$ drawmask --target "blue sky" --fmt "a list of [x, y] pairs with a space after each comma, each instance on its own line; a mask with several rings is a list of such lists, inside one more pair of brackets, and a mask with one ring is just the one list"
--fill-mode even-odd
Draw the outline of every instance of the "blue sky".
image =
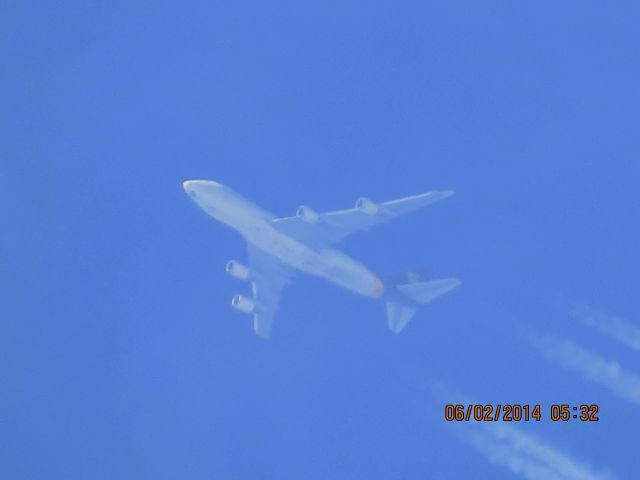
[[[580, 466], [571, 473], [555, 471], [558, 478], [634, 478], [638, 475], [636, 438], [640, 415], [635, 379], [640, 375], [640, 353], [606, 330], [618, 320], [632, 330], [640, 324], [637, 305], [639, 142], [637, 118], [640, 105], [639, 10], [633, 2], [537, 2], [528, 6], [504, 2], [152, 2], [7, 2], [2, 6], [0, 196], [5, 206], [0, 241], [0, 476], [13, 479], [152, 478], [381, 478], [536, 478], [557, 467], [528, 452], [514, 452], [510, 439], [526, 439]], [[380, 201], [436, 189], [455, 189], [455, 198], [348, 240], [342, 250], [384, 275], [418, 268], [436, 277], [457, 276], [464, 286], [419, 312], [402, 336], [387, 332], [383, 305], [360, 298], [318, 279], [301, 276], [286, 290], [270, 342], [252, 336], [250, 321], [229, 307], [231, 297], [248, 289], [223, 273], [228, 258], [245, 259], [245, 245], [236, 233], [207, 219], [185, 196], [180, 183], [187, 178], [208, 178], [221, 182], [277, 215], [291, 215], [300, 203], [321, 210], [350, 207], [360, 195]], [[483, 403], [600, 403], [598, 424], [517, 424], [517, 431], [499, 437], [490, 431], [461, 432], [444, 423], [442, 405], [458, 395]], [[501, 451], [537, 468], [514, 468], [483, 447], [505, 441]], [[592, 309], [606, 319], [595, 328], [575, 308]]]

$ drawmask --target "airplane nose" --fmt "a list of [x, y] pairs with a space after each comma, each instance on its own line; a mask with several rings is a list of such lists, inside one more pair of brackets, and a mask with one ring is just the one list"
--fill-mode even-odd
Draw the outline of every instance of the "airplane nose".
[[221, 187], [221, 184], [211, 180], [185, 180], [182, 185], [184, 190], [188, 192], [188, 191], [196, 189], [200, 187]]
[[194, 200], [197, 201], [198, 194], [200, 193], [201, 189], [200, 181], [196, 180], [185, 180], [182, 185], [185, 192], [188, 195]]
[[192, 197], [196, 197], [199, 191], [203, 192], [207, 191], [213, 187], [216, 188], [222, 186], [216, 182], [208, 180], [187, 180], [182, 183], [184, 191]]
[[197, 195], [197, 187], [194, 181], [192, 180], [188, 180], [183, 182], [183, 188], [186, 194], [187, 193], [190, 197], [195, 198]]

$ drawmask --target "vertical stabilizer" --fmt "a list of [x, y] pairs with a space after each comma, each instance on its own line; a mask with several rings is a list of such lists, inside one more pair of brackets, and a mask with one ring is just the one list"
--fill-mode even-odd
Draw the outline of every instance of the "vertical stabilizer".
[[401, 332], [411, 319], [417, 310], [415, 307], [408, 306], [398, 303], [387, 301], [386, 306], [389, 330], [397, 333]]

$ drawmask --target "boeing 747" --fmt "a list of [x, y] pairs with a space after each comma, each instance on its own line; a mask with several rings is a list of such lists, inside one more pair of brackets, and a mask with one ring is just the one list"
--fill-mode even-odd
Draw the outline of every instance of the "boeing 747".
[[183, 188], [196, 204], [210, 216], [238, 231], [248, 243], [248, 266], [232, 259], [226, 263], [226, 272], [236, 278], [251, 282], [252, 296], [235, 295], [230, 304], [239, 311], [252, 315], [254, 333], [265, 338], [269, 337], [282, 290], [296, 271], [322, 277], [339, 286], [364, 296], [385, 301], [389, 328], [394, 332], [402, 331], [421, 304], [425, 304], [457, 287], [461, 282], [454, 278], [423, 281], [417, 274], [409, 274], [398, 284], [386, 281], [355, 260], [330, 247], [354, 232], [366, 229], [449, 197], [453, 191], [436, 191], [380, 203], [364, 198], [358, 199], [354, 208], [320, 213], [306, 206], [300, 206], [293, 217], [278, 218], [247, 201], [227, 187], [211, 180], [188, 180], [183, 183]]

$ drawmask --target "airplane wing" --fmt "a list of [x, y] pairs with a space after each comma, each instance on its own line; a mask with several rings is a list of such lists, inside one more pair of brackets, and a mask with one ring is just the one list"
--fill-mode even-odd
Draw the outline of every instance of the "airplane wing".
[[387, 222], [394, 218], [427, 206], [453, 195], [454, 191], [435, 191], [380, 203], [376, 203], [364, 198], [357, 200], [355, 208], [321, 213], [316, 213], [305, 207], [300, 207], [296, 216], [275, 219], [271, 222], [275, 228], [288, 235], [316, 246], [326, 245], [338, 242], [357, 231], [369, 229], [373, 226]]
[[293, 270], [274, 257], [258, 249], [249, 243], [248, 248], [249, 267], [253, 275], [251, 280], [253, 297], [255, 305], [253, 313], [254, 331], [257, 335], [268, 338], [270, 334], [275, 313], [277, 309], [282, 288], [286, 285], [293, 274]]

